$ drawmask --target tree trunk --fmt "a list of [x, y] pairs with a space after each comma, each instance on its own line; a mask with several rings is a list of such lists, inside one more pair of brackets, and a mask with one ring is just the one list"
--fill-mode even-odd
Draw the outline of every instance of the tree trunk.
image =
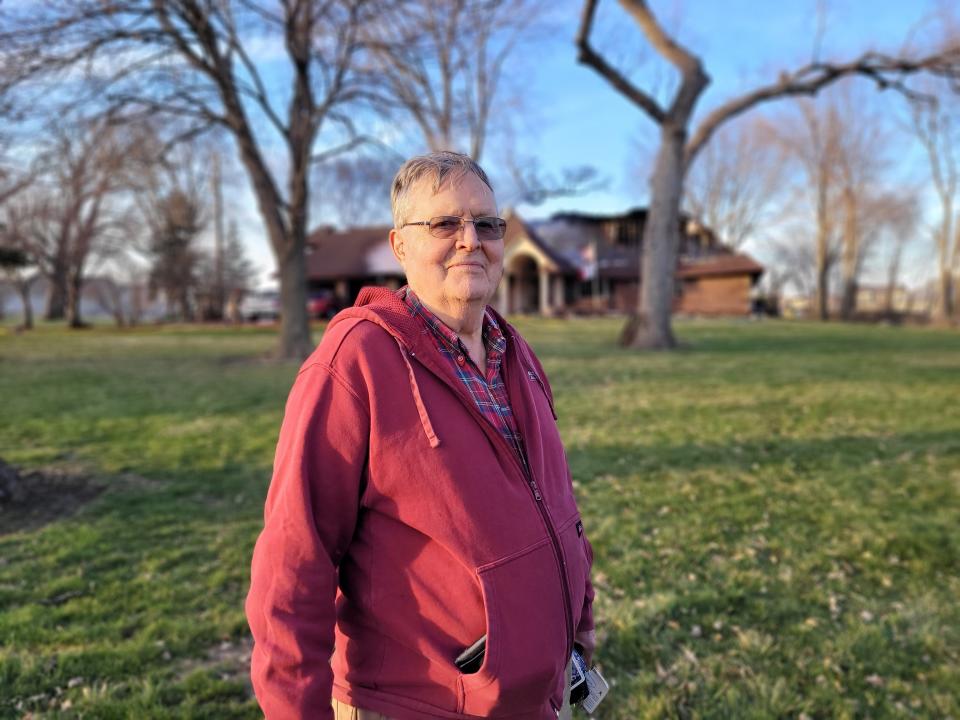
[[[281, 307], [280, 329], [276, 354], [277, 359], [290, 359], [301, 360], [307, 357], [313, 348], [310, 332], [306, 303], [305, 212], [300, 214], [304, 224], [298, 230], [293, 223], [287, 224], [281, 198], [252, 137], [248, 132], [238, 131], [237, 135], [242, 163], [247, 171], [277, 264], [280, 283]], [[244, 117], [238, 102], [232, 108], [237, 117]], [[295, 211], [291, 201], [291, 215]]]
[[816, 316], [822, 321], [829, 320], [829, 275], [831, 262], [830, 253], [831, 218], [830, 214], [829, 199], [832, 176], [831, 161], [826, 151], [820, 149], [816, 169], [816, 219], [815, 268], [816, 284], [814, 302]]
[[895, 295], [898, 281], [902, 250], [902, 242], [898, 241], [891, 259], [888, 272], [885, 303], [886, 313], [887, 317], [891, 318], [896, 314], [895, 301]]
[[948, 325], [952, 316], [952, 294], [953, 286], [950, 270], [941, 264], [938, 280], [938, 286], [937, 301], [934, 314], [934, 320], [939, 324]]
[[649, 349], [671, 349], [677, 344], [672, 331], [671, 318], [673, 309], [678, 227], [684, 170], [684, 148], [686, 140], [686, 131], [682, 125], [663, 124], [661, 132], [661, 144], [651, 182], [651, 201], [644, 229], [642, 267], [638, 314], [627, 323], [620, 341], [626, 346]]
[[110, 295], [112, 302], [112, 312], [117, 328], [122, 328], [126, 327], [128, 323], [124, 313], [124, 301], [122, 289], [114, 283], [111, 283], [107, 291]]
[[857, 263], [859, 252], [859, 230], [857, 222], [857, 203], [851, 189], [848, 188], [845, 192], [844, 202], [845, 208], [842, 273], [842, 292], [840, 312], [843, 321], [852, 321], [856, 308], [857, 282]]
[[829, 320], [829, 264], [827, 254], [827, 240], [818, 233], [816, 252], [816, 275], [815, 308], [816, 316], [822, 321]]
[[960, 322], [960, 307], [960, 271], [953, 276], [952, 280], [953, 298], [951, 308], [951, 321], [956, 324], [956, 323]]
[[179, 318], [181, 322], [188, 323], [194, 319], [193, 312], [189, 296], [189, 288], [182, 284], [177, 287], [177, 304], [179, 308]]
[[67, 284], [66, 307], [66, 312], [65, 316], [68, 326], [72, 328], [81, 328], [85, 327], [81, 317], [81, 300], [83, 280], [82, 273], [78, 271], [70, 272]]
[[822, 321], [829, 321], [829, 265], [820, 257], [818, 252], [816, 275], [817, 281], [817, 285], [815, 293], [815, 310], [817, 318]]
[[281, 303], [281, 346], [279, 352], [279, 359], [299, 359], [307, 357], [314, 348], [310, 332], [309, 319], [306, 304], [306, 258], [302, 248], [290, 251], [281, 261], [279, 270]]
[[951, 318], [954, 323], [960, 320], [960, 287], [960, 215], [958, 215], [954, 222], [953, 228], [954, 232], [953, 258], [953, 271], [952, 284], [953, 294], [952, 303], [949, 309]]
[[58, 260], [47, 278], [50, 284], [48, 292], [47, 305], [45, 316], [45, 320], [62, 320], [65, 316], [67, 292], [67, 269], [65, 264]]
[[128, 322], [130, 326], [135, 326], [139, 324], [146, 304], [145, 295], [145, 288], [135, 281], [130, 287], [130, 299], [131, 303], [129, 309]]
[[855, 277], [844, 277], [842, 285], [842, 293], [840, 313], [841, 317], [844, 321], [853, 321], [856, 309], [856, 298], [858, 290], [858, 284]]
[[17, 283], [23, 307], [23, 329], [29, 330], [34, 328], [33, 307], [32, 308], [31, 290], [33, 279], [21, 281]]

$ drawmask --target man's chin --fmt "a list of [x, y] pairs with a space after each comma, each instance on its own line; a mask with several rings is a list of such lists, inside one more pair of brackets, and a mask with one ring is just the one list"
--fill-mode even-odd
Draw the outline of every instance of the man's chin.
[[480, 303], [487, 304], [491, 298], [493, 294], [488, 283], [467, 282], [469, 283], [459, 283], [450, 295], [463, 303]]

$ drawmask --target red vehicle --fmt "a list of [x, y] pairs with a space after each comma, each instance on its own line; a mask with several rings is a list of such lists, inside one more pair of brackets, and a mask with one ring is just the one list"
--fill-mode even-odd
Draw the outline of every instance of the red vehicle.
[[333, 293], [329, 291], [320, 291], [312, 294], [308, 299], [307, 304], [308, 313], [311, 318], [322, 319], [331, 319], [340, 309]]

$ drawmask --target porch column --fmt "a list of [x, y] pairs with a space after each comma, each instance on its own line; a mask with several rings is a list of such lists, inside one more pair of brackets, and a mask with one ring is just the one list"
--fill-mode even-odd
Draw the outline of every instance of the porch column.
[[557, 274], [552, 279], [552, 302], [554, 313], [562, 313], [565, 309], [564, 276]]
[[504, 271], [496, 292], [495, 299], [495, 307], [500, 314], [505, 316], [509, 311], [509, 286], [510, 284], [508, 272]]
[[541, 315], [548, 315], [550, 311], [549, 291], [550, 285], [549, 273], [545, 268], [541, 267], [539, 271], [539, 310]]

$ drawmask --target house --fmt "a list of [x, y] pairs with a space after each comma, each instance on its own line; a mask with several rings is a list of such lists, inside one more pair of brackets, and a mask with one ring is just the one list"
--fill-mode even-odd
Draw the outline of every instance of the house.
[[[559, 213], [544, 221], [528, 222], [511, 210], [504, 213], [507, 224], [504, 239], [504, 277], [493, 302], [501, 312], [551, 315], [592, 312], [630, 312], [637, 304], [643, 231], [647, 215], [646, 209], [635, 209], [623, 214], [609, 215]], [[685, 216], [681, 222], [675, 310], [680, 313], [742, 315], [749, 314], [751, 294], [764, 268], [746, 255], [733, 253], [718, 240], [713, 232]], [[342, 304], [351, 304], [362, 286], [372, 284], [401, 287], [405, 277], [388, 244], [389, 226], [338, 231], [322, 227], [308, 237], [308, 282], [310, 292], [333, 291]]]

